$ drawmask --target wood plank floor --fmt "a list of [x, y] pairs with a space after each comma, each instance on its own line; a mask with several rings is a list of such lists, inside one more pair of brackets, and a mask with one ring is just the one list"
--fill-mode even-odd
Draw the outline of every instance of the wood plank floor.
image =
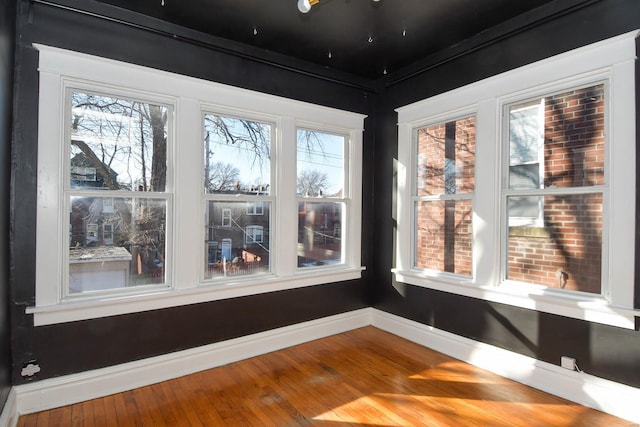
[[508, 380], [372, 327], [366, 327], [195, 374], [110, 396], [39, 413], [20, 416], [18, 427], [45, 426], [296, 426], [303, 425], [350, 426], [631, 426], [630, 422], [590, 409]]

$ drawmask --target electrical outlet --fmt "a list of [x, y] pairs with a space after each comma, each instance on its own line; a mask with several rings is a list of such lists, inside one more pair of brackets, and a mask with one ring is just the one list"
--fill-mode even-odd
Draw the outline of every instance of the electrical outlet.
[[576, 370], [576, 359], [571, 357], [566, 356], [562, 356], [561, 359], [561, 367], [572, 371]]

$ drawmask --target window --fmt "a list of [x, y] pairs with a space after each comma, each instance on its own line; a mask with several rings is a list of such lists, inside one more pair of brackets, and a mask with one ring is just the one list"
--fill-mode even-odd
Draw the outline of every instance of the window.
[[[222, 227], [231, 227], [232, 224], [231, 209], [222, 209], [222, 219], [221, 223]], [[214, 238], [215, 237], [210, 237], [210, 240]]]
[[[273, 123], [246, 118], [232, 117], [206, 112], [203, 117], [204, 139], [204, 184], [205, 220], [214, 234], [208, 238], [215, 241], [219, 240], [236, 244], [227, 250], [223, 250], [215, 258], [215, 263], [206, 265], [204, 279], [226, 278], [232, 270], [228, 269], [226, 263], [236, 260], [234, 272], [254, 275], [270, 272], [271, 242], [263, 236], [269, 234], [271, 205], [273, 198], [270, 193], [272, 170], [271, 158], [272, 144], [275, 127]], [[209, 221], [220, 216], [212, 213], [221, 211], [228, 212], [228, 225], [216, 230]], [[268, 201], [256, 200], [257, 197]]]
[[[509, 186], [504, 192], [509, 220], [506, 265], [506, 279], [542, 285], [553, 288], [601, 294], [602, 252], [604, 201], [606, 194], [605, 146], [607, 142], [605, 131], [605, 101], [607, 97], [604, 83], [577, 88], [536, 99], [533, 104], [538, 107], [533, 120], [515, 116], [517, 112], [523, 112], [519, 106], [507, 106], [509, 117]], [[534, 165], [529, 169], [520, 167], [514, 172], [514, 156], [520, 165]], [[513, 219], [521, 220], [527, 216], [533, 221], [516, 223]], [[533, 136], [529, 138], [515, 137], [528, 133]]]
[[113, 224], [104, 224], [103, 227], [103, 240], [105, 245], [113, 245], [114, 240], [113, 239]]
[[263, 226], [257, 225], [250, 225], [246, 227], [246, 244], [262, 243], [264, 241], [263, 237], [264, 233]]
[[95, 167], [91, 167], [75, 166], [71, 165], [71, 179], [73, 183], [77, 186], [85, 182], [95, 182], [97, 178], [96, 169]]
[[[63, 295], [71, 296], [88, 292], [164, 283], [163, 261], [166, 257], [166, 221], [168, 196], [165, 192], [167, 177], [167, 136], [170, 132], [168, 118], [171, 114], [172, 106], [127, 97], [75, 88], [67, 87], [65, 102], [66, 107], [68, 148], [68, 176], [64, 200], [69, 203], [72, 246], [68, 248], [69, 270], [68, 286], [63, 289]], [[96, 173], [93, 180], [78, 180], [78, 168], [91, 169]], [[121, 264], [128, 263], [124, 274], [113, 275], [112, 263]], [[115, 244], [117, 248], [104, 248]]]
[[634, 80], [635, 34], [627, 34], [502, 74], [399, 109], [398, 219], [396, 278], [403, 282], [469, 296], [627, 328], [634, 328], [634, 217], [635, 171], [635, 121]]
[[[544, 174], [544, 107], [544, 98], [509, 107], [509, 188], [523, 190], [540, 188]], [[530, 225], [543, 226], [543, 212], [542, 199], [534, 196], [513, 196], [508, 199], [509, 219], [509, 224], [514, 226], [519, 225]]]
[[260, 215], [264, 215], [264, 207], [262, 202], [248, 202], [247, 205], [247, 215], [257, 216]]
[[[37, 325], [65, 322], [249, 295], [360, 278], [362, 269], [360, 253], [361, 163], [363, 115], [282, 98], [37, 44], [40, 58], [36, 278], [36, 305], [27, 309]], [[313, 240], [324, 264], [320, 269], [298, 267], [299, 235], [296, 225], [302, 196], [297, 193], [296, 168], [291, 167], [297, 148], [297, 128], [339, 136], [342, 192], [337, 189], [305, 199], [317, 214]]]
[[344, 135], [334, 134], [312, 129], [297, 129], [297, 179], [298, 209], [298, 267], [304, 268], [338, 264], [342, 263], [343, 241], [340, 231], [342, 227], [344, 210], [348, 209], [348, 184], [345, 174], [345, 149], [348, 145], [348, 138]]
[[114, 211], [114, 199], [109, 197], [103, 199], [103, 204], [102, 209], [103, 213], [113, 213]]

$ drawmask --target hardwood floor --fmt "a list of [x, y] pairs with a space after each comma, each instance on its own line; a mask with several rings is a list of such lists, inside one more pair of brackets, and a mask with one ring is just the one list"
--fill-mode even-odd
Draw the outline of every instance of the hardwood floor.
[[18, 426], [294, 426], [303, 425], [350, 426], [631, 426], [630, 422], [584, 407], [508, 380], [372, 327], [366, 327], [195, 374], [90, 401], [19, 417]]

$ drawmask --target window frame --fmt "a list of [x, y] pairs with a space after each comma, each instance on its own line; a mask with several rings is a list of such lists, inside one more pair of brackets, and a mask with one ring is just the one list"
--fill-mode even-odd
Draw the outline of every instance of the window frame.
[[[84, 197], [102, 199], [102, 213], [114, 213], [114, 198], [130, 199], [134, 205], [136, 200], [164, 201], [166, 205], [164, 214], [166, 218], [165, 240], [165, 263], [163, 283], [159, 284], [101, 290], [90, 294], [78, 293], [71, 293], [68, 286], [61, 289], [60, 301], [68, 301], [115, 297], [125, 295], [143, 294], [172, 287], [171, 281], [172, 251], [172, 232], [167, 225], [172, 221], [173, 203], [174, 176], [169, 172], [174, 169], [173, 160], [174, 151], [172, 149], [175, 136], [175, 128], [174, 114], [177, 103], [176, 98], [157, 93], [143, 92], [134, 88], [116, 87], [99, 83], [90, 83], [83, 80], [63, 77], [61, 83], [63, 94], [61, 98], [63, 123], [61, 127], [64, 163], [60, 172], [62, 181], [61, 188], [63, 200], [62, 204], [68, 204], [68, 208], [62, 208], [69, 212], [72, 212], [71, 197]], [[127, 190], [107, 190], [100, 188], [93, 188], [75, 187], [71, 185], [72, 167], [69, 160], [71, 149], [69, 142], [73, 135], [71, 130], [66, 124], [71, 123], [71, 100], [73, 92], [82, 92], [94, 95], [115, 97], [132, 101], [161, 105], [168, 108], [167, 128], [168, 126], [166, 159], [167, 163], [167, 174], [165, 178], [166, 183], [164, 191], [141, 191], [133, 189]], [[62, 286], [69, 275], [69, 263], [65, 261], [62, 271]], [[105, 210], [105, 200], [111, 200], [111, 209]], [[63, 251], [62, 257], [68, 260], [67, 251]], [[97, 240], [100, 240], [100, 226], [98, 226]], [[66, 221], [65, 225], [72, 226]], [[68, 233], [72, 232], [69, 227]]]
[[[269, 227], [268, 236], [275, 235], [273, 230], [274, 224], [272, 216], [278, 186], [275, 180], [277, 165], [271, 163], [270, 158], [269, 183], [269, 191], [257, 190], [255, 194], [229, 193], [209, 193], [205, 191], [205, 182], [201, 180], [202, 195], [201, 200], [203, 212], [206, 212], [208, 202], [219, 203], [227, 202], [238, 205], [237, 211], [243, 213], [249, 220], [257, 221], [265, 215], [265, 202], [269, 206], [267, 210], [269, 217], [267, 222]], [[247, 111], [240, 111], [207, 103], [201, 103], [202, 133], [201, 141], [205, 141], [205, 115], [221, 116], [228, 119], [243, 120], [266, 124], [270, 125], [270, 145], [269, 150], [272, 158], [278, 149], [278, 135], [279, 117], [270, 114]], [[223, 276], [206, 277], [209, 266], [205, 264], [200, 267], [200, 285], [220, 284], [230, 281], [225, 272]], [[235, 278], [235, 282], [246, 282], [254, 281], [267, 276], [273, 276], [272, 263], [272, 257], [277, 262], [277, 254], [270, 257], [268, 271]], [[248, 241], [247, 225], [241, 226], [235, 224], [243, 234], [240, 241], [243, 245], [252, 245], [263, 242]], [[206, 160], [203, 149], [200, 163], [204, 169]], [[220, 240], [222, 246], [222, 241], [239, 242], [235, 239], [224, 238]], [[229, 227], [233, 227], [235, 221], [231, 214]], [[206, 221], [206, 215], [203, 215], [202, 221]], [[209, 258], [207, 253], [203, 258]], [[232, 259], [236, 256], [231, 254]], [[264, 230], [262, 235], [264, 241]]]
[[[635, 193], [635, 155], [636, 129], [635, 90], [635, 66], [636, 38], [640, 32], [634, 31], [509, 71], [397, 109], [399, 118], [398, 131], [399, 144], [398, 157], [396, 267], [393, 271], [398, 281], [457, 294], [619, 327], [633, 329], [640, 311], [634, 308], [634, 273], [635, 231], [635, 199], [626, 196]], [[508, 187], [508, 176], [501, 160], [504, 156], [504, 107], [519, 101], [605, 81], [608, 85], [608, 108], [606, 112], [606, 186], [609, 192], [604, 201], [605, 216], [603, 231], [603, 269], [602, 295], [592, 295], [582, 292], [559, 291], [536, 285], [513, 284], [505, 281], [503, 255], [505, 250], [507, 223], [503, 189]], [[412, 240], [414, 232], [411, 199], [414, 179], [413, 130], [427, 123], [439, 122], [474, 111], [477, 117], [476, 154], [476, 173], [473, 221], [473, 278], [436, 275], [413, 267]]]
[[[361, 239], [362, 137], [365, 115], [275, 96], [104, 58], [34, 43], [39, 53], [38, 177], [35, 305], [26, 308], [26, 314], [33, 314], [36, 326], [137, 312], [361, 278]], [[168, 167], [167, 191], [172, 194], [167, 203], [167, 241], [172, 241], [169, 250], [173, 255], [166, 268], [167, 286], [125, 293], [117, 293], [65, 298], [62, 292], [64, 258], [58, 248], [68, 244], [68, 208], [62, 199], [65, 183], [65, 114], [64, 93], [67, 86], [86, 88], [95, 93], [95, 87], [103, 88], [109, 95], [121, 95], [173, 105], [174, 125], [169, 140], [176, 141], [166, 156], [173, 161]], [[350, 136], [351, 203], [348, 257], [343, 265], [320, 271], [296, 272], [296, 232], [287, 232], [287, 226], [296, 221], [295, 172], [284, 167], [285, 161], [273, 169], [272, 184], [278, 183], [278, 192], [290, 196], [274, 198], [270, 209], [279, 212], [272, 220], [272, 230], [280, 230], [278, 241], [273, 243], [277, 260], [270, 275], [246, 279], [241, 277], [220, 281], [203, 282], [201, 276], [205, 236], [204, 213], [192, 206], [201, 206], [203, 190], [203, 170], [193, 164], [202, 164], [202, 113], [211, 110], [243, 117], [271, 117], [276, 124], [275, 159], [286, 158], [286, 147], [296, 142], [295, 128], [300, 123], [309, 123], [318, 128], [328, 127], [339, 129]], [[108, 197], [135, 197], [135, 194], [109, 194]]]

